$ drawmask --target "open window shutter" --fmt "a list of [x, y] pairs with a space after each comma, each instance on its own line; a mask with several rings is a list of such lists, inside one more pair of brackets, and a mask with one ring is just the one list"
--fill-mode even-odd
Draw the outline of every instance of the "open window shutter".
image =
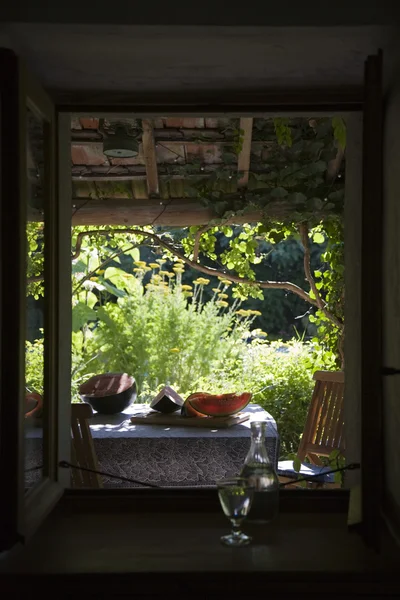
[[382, 383], [382, 267], [383, 245], [382, 138], [383, 116], [382, 89], [382, 51], [376, 55], [368, 57], [365, 64], [363, 131], [363, 179], [362, 202], [362, 222], [361, 315], [361, 392], [362, 410], [361, 414], [362, 508], [362, 528], [365, 541], [377, 549], [379, 545], [380, 518], [382, 503], [383, 481]]
[[[2, 484], [0, 522], [0, 550], [8, 549], [32, 533], [61, 496], [64, 488], [57, 465], [59, 453], [67, 451], [68, 436], [58, 428], [59, 422], [69, 421], [68, 412], [70, 401], [70, 293], [60, 294], [61, 285], [70, 284], [70, 201], [63, 206], [58, 202], [57, 173], [57, 127], [56, 114], [52, 101], [34, 80], [16, 55], [4, 48], [0, 53], [1, 144], [0, 148], [1, 180], [1, 329], [0, 459]], [[40, 322], [28, 330], [32, 320], [28, 316], [34, 295], [38, 296]], [[33, 399], [35, 417], [25, 417], [28, 391], [39, 395], [43, 403], [42, 412], [36, 395]], [[26, 352], [26, 341], [31, 341], [40, 339], [34, 351]], [[30, 288], [31, 296], [26, 292], [31, 285], [43, 286], [43, 296]], [[29, 371], [28, 364], [33, 356], [38, 360]], [[31, 265], [33, 247], [36, 263]]]

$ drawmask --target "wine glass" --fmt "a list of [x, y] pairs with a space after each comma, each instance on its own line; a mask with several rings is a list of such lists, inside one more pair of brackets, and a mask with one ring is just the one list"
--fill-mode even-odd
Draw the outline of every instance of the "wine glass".
[[241, 524], [249, 512], [253, 497], [253, 489], [245, 478], [238, 477], [234, 477], [217, 482], [219, 499], [224, 513], [230, 520], [232, 525], [232, 530], [230, 534], [221, 537], [221, 542], [228, 546], [234, 547], [247, 545], [251, 542], [252, 538], [243, 533], [240, 529]]

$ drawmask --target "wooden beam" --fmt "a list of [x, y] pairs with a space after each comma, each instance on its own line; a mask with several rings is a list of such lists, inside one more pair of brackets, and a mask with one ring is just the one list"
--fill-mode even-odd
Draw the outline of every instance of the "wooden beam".
[[250, 161], [252, 138], [253, 118], [240, 118], [240, 129], [244, 131], [243, 143], [241, 151], [238, 158], [238, 172], [243, 172], [243, 176], [239, 179], [238, 184], [239, 187], [243, 187], [247, 186], [248, 181], [249, 177]]
[[149, 196], [159, 196], [159, 185], [156, 154], [153, 129], [153, 125], [151, 120], [143, 119], [142, 124], [143, 129], [142, 144], [143, 153], [147, 176], [147, 187]]
[[[204, 142], [208, 143], [213, 142], [219, 142], [227, 144], [231, 144], [234, 140], [234, 133], [230, 131], [224, 131], [221, 129], [197, 129], [175, 128], [153, 128], [153, 134], [156, 141], [172, 143], [176, 142], [180, 143], [185, 142]], [[71, 142], [76, 145], [83, 143], [102, 142], [104, 136], [92, 129], [77, 129], [73, 128], [71, 131]]]
[[[72, 222], [73, 225], [135, 225], [142, 226], [151, 224], [180, 227], [206, 224], [216, 216], [211, 208], [203, 206], [197, 199], [185, 198], [177, 198], [164, 200], [156, 199], [135, 200], [127, 199], [92, 199], [88, 201], [84, 198], [76, 198], [72, 201], [75, 206]], [[238, 217], [234, 222], [258, 221], [262, 214], [257, 213], [249, 215]]]
[[[73, 215], [72, 220], [73, 225], [147, 225], [152, 224], [181, 227], [206, 224], [217, 217], [212, 208], [204, 206], [197, 198], [172, 198], [164, 200], [156, 199], [107, 198], [93, 199], [82, 197], [75, 197], [72, 202], [75, 207], [72, 211]], [[285, 202], [282, 198], [268, 204], [263, 210], [259, 210], [234, 217], [226, 222], [238, 224], [249, 222], [258, 222], [265, 216], [284, 218], [294, 209], [292, 203]], [[31, 220], [41, 220], [43, 216], [39, 214]]]

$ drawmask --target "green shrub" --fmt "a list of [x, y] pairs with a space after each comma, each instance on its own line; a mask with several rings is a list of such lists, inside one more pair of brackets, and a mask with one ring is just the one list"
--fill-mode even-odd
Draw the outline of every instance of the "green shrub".
[[97, 310], [98, 322], [84, 335], [80, 332], [74, 333], [74, 343], [77, 350], [81, 342], [86, 358], [99, 354], [90, 365], [90, 371], [124, 371], [135, 376], [138, 385], [140, 401], [149, 401], [161, 386], [169, 384], [185, 396], [200, 377], [207, 377], [227, 361], [234, 361], [240, 357], [246, 346], [243, 336], [250, 336], [251, 324], [257, 312], [238, 310], [238, 300], [230, 306], [224, 297], [230, 282], [220, 282], [209, 302], [203, 302], [203, 288], [210, 281], [199, 277], [194, 283], [194, 287], [182, 285], [179, 276], [176, 283], [172, 283], [174, 274], [161, 271], [153, 276], [150, 283], [143, 287], [140, 276], [122, 275], [119, 269], [106, 270], [105, 276], [112, 277], [113, 285], [119, 285], [125, 292], [116, 303], [110, 302]]
[[294, 340], [288, 342], [265, 342], [253, 341], [240, 356], [227, 362], [210, 376], [197, 381], [194, 387], [215, 393], [231, 391], [250, 391], [253, 395], [252, 401], [260, 405], [272, 415], [276, 420], [281, 442], [280, 454], [283, 458], [292, 456], [297, 450], [303, 429], [314, 386], [312, 375], [315, 370], [323, 368], [334, 368], [333, 364], [316, 355], [311, 343]]
[[[44, 357], [44, 337], [36, 339], [32, 342], [26, 341], [25, 352], [25, 385], [27, 390], [41, 394], [43, 394], [43, 379]], [[43, 329], [41, 329], [41, 333], [43, 334]]]

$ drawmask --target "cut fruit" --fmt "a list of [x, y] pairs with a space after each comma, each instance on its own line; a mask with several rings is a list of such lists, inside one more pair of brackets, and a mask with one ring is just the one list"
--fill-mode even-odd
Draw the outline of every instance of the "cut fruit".
[[153, 400], [150, 405], [151, 408], [162, 413], [167, 414], [172, 413], [178, 410], [183, 406], [184, 402], [180, 395], [169, 386], [165, 386], [158, 394]]
[[245, 408], [251, 400], [252, 394], [247, 392], [237, 393], [215, 395], [200, 393], [193, 394], [189, 396], [186, 402], [195, 412], [208, 416], [228, 416], [236, 414]]
[[185, 401], [182, 407], [181, 411], [181, 415], [187, 417], [202, 417], [207, 416], [194, 409], [190, 403], [191, 399], [207, 397], [207, 396], [211, 395], [205, 392], [197, 392], [190, 395]]

